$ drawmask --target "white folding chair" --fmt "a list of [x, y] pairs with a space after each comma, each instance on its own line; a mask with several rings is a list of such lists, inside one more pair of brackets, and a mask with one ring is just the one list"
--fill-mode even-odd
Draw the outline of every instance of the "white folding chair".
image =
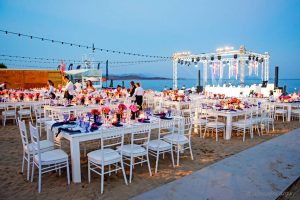
[[180, 151], [183, 151], [187, 149], [190, 151], [190, 155], [192, 160], [193, 160], [193, 155], [191, 146], [191, 142], [192, 122], [192, 118], [190, 117], [185, 117], [187, 118], [180, 119], [178, 120], [180, 124], [182, 120], [184, 120], [183, 123], [184, 123], [182, 128], [175, 129], [175, 131], [171, 134], [166, 135], [163, 139], [168, 142], [175, 148], [177, 155], [177, 166], [179, 166], [179, 161]]
[[[93, 151], [87, 154], [88, 158], [88, 180], [90, 184], [91, 178], [91, 172], [93, 172], [101, 176], [101, 194], [103, 193], [104, 189], [104, 175], [107, 174], [111, 175], [111, 172], [116, 172], [121, 169], [124, 177], [125, 184], [128, 185], [127, 180], [124, 168], [123, 162], [122, 151], [118, 152], [116, 149], [119, 145], [121, 149], [123, 147], [124, 139], [124, 134], [118, 130], [114, 130], [109, 132], [105, 133], [101, 133], [104, 135], [101, 139], [101, 149]], [[109, 166], [108, 171], [105, 171], [105, 166]], [[113, 165], [115, 169], [111, 169], [111, 165]]]
[[[35, 147], [33, 143], [29, 143], [28, 138], [25, 121], [21, 121], [19, 118], [18, 121], [19, 129], [22, 141], [23, 149], [22, 169], [22, 173], [24, 172], [24, 168], [25, 160], [27, 163], [27, 180], [29, 180], [30, 168], [30, 163], [32, 158], [34, 154], [34, 149]], [[54, 149], [54, 143], [48, 140], [44, 140], [40, 141], [40, 151], [43, 152], [49, 151]]]
[[[125, 161], [129, 161], [129, 163], [124, 162], [124, 164], [130, 167], [130, 174], [129, 183], [131, 183], [132, 179], [132, 171], [134, 166], [138, 164], [147, 163], [150, 176], [152, 176], [151, 167], [150, 167], [148, 150], [148, 146], [150, 138], [150, 135], [151, 131], [150, 126], [146, 125], [142, 127], [132, 128], [131, 139], [130, 144], [123, 145], [123, 147], [118, 147], [119, 151], [122, 151], [123, 159], [124, 157]], [[135, 161], [137, 158], [138, 162]]]
[[11, 119], [16, 122], [17, 122], [17, 121], [16, 105], [15, 104], [13, 105], [8, 104], [8, 106], [7, 104], [4, 111], [2, 111], [2, 115], [3, 125], [4, 126], [6, 125], [6, 121]]
[[31, 106], [29, 105], [20, 105], [20, 109], [17, 111], [18, 115], [18, 116], [20, 119], [21, 121], [23, 118], [27, 118], [31, 120], [32, 123], [32, 117]]
[[220, 132], [223, 132], [223, 136], [225, 139], [225, 123], [224, 123], [220, 121], [219, 122], [219, 118], [218, 114], [213, 112], [214, 113], [208, 114], [207, 118], [207, 122], [205, 126], [205, 130], [203, 136], [204, 139], [206, 137], [206, 133], [210, 131], [210, 129], [212, 134], [215, 130], [216, 141], [218, 141], [218, 136]]
[[248, 131], [252, 140], [253, 136], [253, 128], [252, 111], [250, 109], [246, 109], [246, 111], [243, 119], [232, 123], [232, 129], [237, 131], [238, 135], [239, 134], [241, 130], [243, 133], [243, 143], [245, 140], [245, 136]]
[[67, 181], [69, 185], [70, 183], [69, 165], [68, 156], [63, 150], [59, 149], [55, 149], [50, 151], [42, 152], [41, 151], [41, 144], [38, 131], [37, 130], [30, 122], [30, 129], [31, 139], [34, 146], [33, 151], [33, 155], [32, 171], [31, 182], [33, 181], [34, 173], [34, 169], [35, 165], [37, 167], [39, 172], [38, 185], [38, 191], [40, 194], [41, 190], [42, 179], [42, 174], [52, 171], [56, 171], [59, 170], [59, 175], [62, 168], [67, 168]]
[[157, 173], [158, 167], [159, 157], [162, 153], [164, 158], [165, 153], [170, 153], [173, 167], [174, 167], [174, 162], [173, 149], [172, 144], [169, 143], [163, 140], [163, 137], [170, 134], [173, 134], [174, 130], [174, 120], [160, 120], [159, 123], [159, 130], [157, 138], [158, 139], [150, 140], [148, 145], [149, 147], [149, 155], [151, 155], [155, 157], [156, 158], [155, 173]]

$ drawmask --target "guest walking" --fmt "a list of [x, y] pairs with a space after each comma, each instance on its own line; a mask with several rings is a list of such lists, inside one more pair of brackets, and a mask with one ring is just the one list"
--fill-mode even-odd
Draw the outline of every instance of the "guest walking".
[[136, 96], [136, 102], [138, 106], [139, 104], [140, 110], [142, 110], [143, 98], [144, 92], [143, 88], [142, 88], [140, 83], [138, 81], [136, 84], [136, 88], [134, 94], [135, 98]]
[[65, 98], [70, 101], [73, 99], [74, 91], [74, 85], [68, 76], [64, 76], [64, 78], [67, 83], [67, 85], [65, 87], [64, 98]]
[[133, 80], [132, 82], [131, 80], [130, 85], [131, 85], [129, 93], [130, 93], [130, 97], [133, 97], [134, 94], [136, 89], [136, 86]]

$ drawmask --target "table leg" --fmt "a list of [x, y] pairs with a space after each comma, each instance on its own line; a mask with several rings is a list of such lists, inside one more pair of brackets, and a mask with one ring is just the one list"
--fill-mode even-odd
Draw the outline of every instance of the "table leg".
[[232, 116], [228, 115], [230, 116], [227, 116], [226, 125], [226, 133], [225, 138], [226, 140], [230, 140], [231, 139], [232, 125]]
[[79, 141], [75, 138], [73, 138], [70, 142], [71, 157], [72, 169], [72, 179], [74, 183], [81, 183], [81, 174], [80, 157], [80, 146]]

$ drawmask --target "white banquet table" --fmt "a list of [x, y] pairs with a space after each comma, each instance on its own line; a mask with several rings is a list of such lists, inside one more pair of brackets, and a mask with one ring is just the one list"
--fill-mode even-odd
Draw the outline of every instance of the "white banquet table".
[[[232, 127], [232, 121], [233, 117], [236, 117], [244, 115], [247, 112], [244, 110], [228, 111], [224, 111], [210, 110], [210, 112], [214, 115], [216, 115], [221, 116], [226, 118], [226, 123], [225, 138], [226, 140], [230, 140], [231, 139]], [[257, 107], [252, 107], [254, 108], [248, 108], [251, 109], [257, 109]]]
[[[59, 136], [62, 137], [68, 140], [69, 140], [70, 144], [71, 160], [72, 166], [72, 181], [75, 183], [81, 183], [81, 175], [80, 152], [80, 142], [82, 142], [94, 140], [101, 139], [102, 135], [113, 130], [122, 132], [124, 134], [130, 134], [133, 127], [135, 128], [140, 127], [142, 130], [145, 126], [150, 125], [151, 129], [155, 129], [159, 127], [159, 121], [157, 118], [153, 118], [153, 121], [151, 118], [151, 123], [141, 123], [137, 122], [130, 125], [131, 124], [125, 124], [121, 127], [117, 127], [107, 128], [102, 125], [97, 131], [85, 133], [71, 134], [62, 131]], [[53, 141], [54, 141], [56, 132], [58, 127], [54, 128], [53, 127], [54, 131], [51, 131], [51, 126], [56, 122], [54, 121], [51, 121], [47, 122], [47, 136], [48, 140]], [[172, 119], [179, 123], [180, 123], [180, 117]]]

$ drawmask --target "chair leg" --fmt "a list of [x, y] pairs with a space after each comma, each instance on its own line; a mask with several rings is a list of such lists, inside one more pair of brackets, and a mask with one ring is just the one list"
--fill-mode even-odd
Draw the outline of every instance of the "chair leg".
[[88, 161], [88, 181], [90, 184], [91, 180], [91, 176], [90, 165], [90, 161]]
[[189, 147], [191, 158], [191, 160], [194, 160], [191, 146], [191, 143], [189, 141]]
[[121, 160], [121, 166], [124, 179], [126, 185], [128, 185], [127, 179], [124, 167], [123, 162], [123, 160]]
[[179, 145], [177, 145], [177, 166], [179, 166], [179, 152], [180, 154], [179, 149]]
[[25, 156], [25, 152], [23, 152], [22, 166], [22, 173], [24, 173], [24, 168]]
[[38, 191], [40, 194], [41, 190], [41, 180], [42, 182], [41, 178], [42, 174], [41, 173], [41, 168], [39, 168], [39, 174], [38, 187]]
[[173, 167], [175, 167], [174, 161], [173, 148], [172, 146], [171, 148], [171, 153], [170, 151], [171, 155], [171, 158]]
[[33, 160], [32, 167], [32, 171], [31, 178], [31, 182], [33, 182], [34, 172], [34, 162]]
[[132, 171], [133, 165], [132, 167], [133, 163], [133, 159], [131, 156], [130, 161], [130, 174], [129, 183], [131, 183], [132, 177]]
[[104, 188], [104, 166], [101, 166], [101, 194], [103, 194]]
[[149, 159], [149, 155], [148, 154], [146, 155], [147, 159], [147, 163], [150, 176], [152, 176], [152, 173], [150, 164]]
[[155, 172], [156, 174], [157, 172], [159, 159], [159, 149], [157, 152], [156, 159]]
[[28, 182], [29, 180], [30, 176], [29, 178], [30, 170], [30, 164], [31, 160], [30, 155], [28, 152], [27, 165], [27, 178]]

